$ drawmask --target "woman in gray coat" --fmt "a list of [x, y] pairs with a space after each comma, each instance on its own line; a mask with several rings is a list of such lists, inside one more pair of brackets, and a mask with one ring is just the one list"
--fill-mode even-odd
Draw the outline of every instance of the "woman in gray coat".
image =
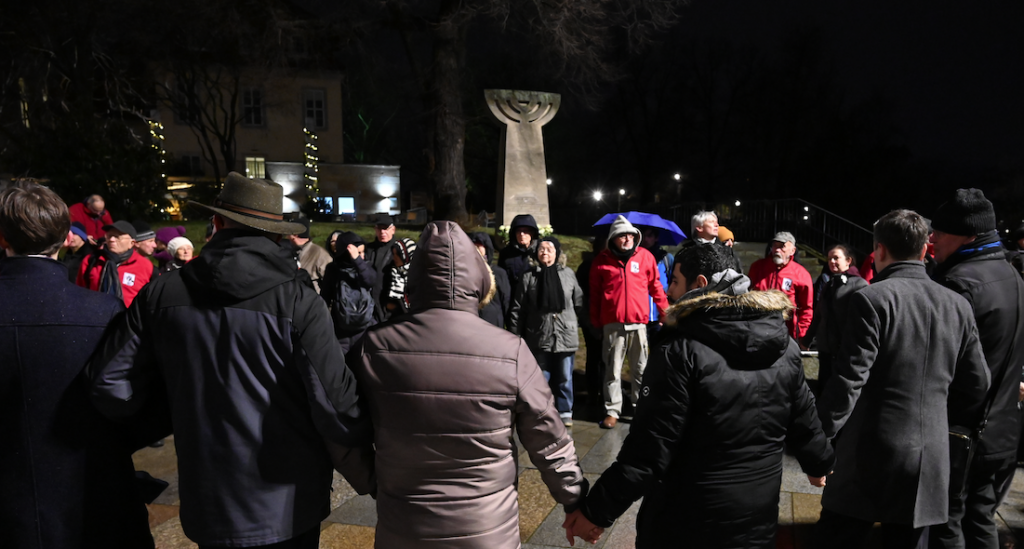
[[572, 425], [573, 393], [572, 375], [575, 353], [579, 346], [578, 333], [578, 318], [583, 306], [583, 293], [573, 272], [565, 266], [566, 259], [556, 238], [547, 236], [539, 242], [536, 252], [536, 262], [531, 270], [526, 272], [516, 290], [510, 310], [510, 330], [524, 339], [536, 358], [543, 371], [555, 400], [556, 408], [565, 425]]

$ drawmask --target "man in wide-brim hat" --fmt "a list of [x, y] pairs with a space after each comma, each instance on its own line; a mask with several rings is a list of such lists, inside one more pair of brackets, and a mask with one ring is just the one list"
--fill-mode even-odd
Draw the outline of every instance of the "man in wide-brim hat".
[[[185, 534], [202, 547], [263, 546], [318, 547], [320, 523], [329, 513], [333, 463], [327, 449], [360, 446], [369, 434], [368, 421], [360, 415], [353, 376], [345, 364], [326, 305], [312, 288], [302, 283], [294, 260], [277, 243], [281, 235], [303, 232], [304, 226], [282, 219], [283, 188], [276, 183], [231, 173], [213, 205], [194, 205], [212, 213], [216, 232], [197, 258], [146, 287], [107, 338], [92, 366], [93, 401], [108, 417], [130, 417], [161, 390], [167, 395], [177, 449], [182, 523]], [[363, 494], [370, 486], [356, 487]]]

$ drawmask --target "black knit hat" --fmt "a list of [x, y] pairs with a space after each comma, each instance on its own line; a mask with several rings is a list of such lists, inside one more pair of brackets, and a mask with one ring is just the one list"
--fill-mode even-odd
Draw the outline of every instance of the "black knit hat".
[[974, 236], [996, 229], [996, 218], [992, 203], [986, 198], [981, 190], [973, 188], [969, 189], [958, 189], [954, 199], [941, 205], [936, 212], [932, 220], [932, 227], [936, 230], [949, 234], [961, 236]]

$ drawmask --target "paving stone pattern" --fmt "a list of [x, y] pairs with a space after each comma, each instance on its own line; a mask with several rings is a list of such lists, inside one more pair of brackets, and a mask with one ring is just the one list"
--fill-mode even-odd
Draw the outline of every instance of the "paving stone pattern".
[[[525, 453], [520, 453], [519, 495], [521, 540], [525, 549], [569, 548], [562, 527], [564, 510], [555, 503]], [[334, 549], [368, 549], [373, 547], [376, 521], [375, 502], [368, 496], [358, 496], [348, 483], [336, 472], [332, 495], [332, 514], [322, 523], [320, 547]], [[159, 549], [197, 548], [184, 534], [178, 517], [180, 502], [178, 497], [175, 447], [171, 436], [163, 448], [145, 448], [134, 455], [137, 469], [144, 470], [172, 484], [150, 507], [150, 524]], [[786, 456], [779, 505], [779, 521], [778, 548], [809, 548], [813, 526], [820, 513], [821, 489], [810, 486], [793, 457]], [[585, 475], [593, 483], [614, 459], [629, 430], [626, 422], [611, 430], [601, 430], [593, 422], [574, 420], [572, 431]], [[1017, 547], [1016, 540], [1024, 530], [1024, 473], [1016, 475], [1011, 492], [999, 510], [1002, 547]], [[634, 547], [636, 516], [640, 505], [637, 501], [594, 547], [600, 549], [630, 549]], [[577, 547], [590, 546], [577, 539]], [[881, 547], [874, 539], [870, 546]]]

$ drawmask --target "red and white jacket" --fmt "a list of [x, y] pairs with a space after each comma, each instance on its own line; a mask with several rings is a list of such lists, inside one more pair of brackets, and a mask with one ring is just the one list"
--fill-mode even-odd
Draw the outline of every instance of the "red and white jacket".
[[617, 257], [608, 249], [601, 251], [594, 260], [590, 273], [590, 312], [592, 324], [598, 328], [610, 323], [647, 324], [650, 317], [649, 297], [653, 298], [657, 308], [659, 318], [663, 317], [668, 305], [666, 294], [661, 284], [658, 268], [653, 254], [638, 245], [633, 255], [624, 261]]
[[771, 258], [762, 258], [752, 264], [748, 276], [751, 282], [751, 290], [765, 290], [776, 289], [782, 291], [789, 297], [795, 308], [793, 316], [787, 320], [787, 326], [792, 336], [798, 341], [805, 335], [811, 324], [813, 313], [813, 283], [809, 273], [802, 265], [792, 259], [780, 269], [776, 266]]
[[[118, 266], [118, 275], [122, 288], [122, 296], [126, 307], [130, 306], [133, 300], [143, 287], [154, 278], [154, 266], [152, 262], [140, 254], [137, 250], [133, 250], [132, 256]], [[98, 249], [97, 251], [98, 257], [94, 262], [92, 257], [87, 257], [82, 261], [76, 281], [77, 285], [91, 290], [98, 291], [100, 286], [102, 270], [107, 260]]]

